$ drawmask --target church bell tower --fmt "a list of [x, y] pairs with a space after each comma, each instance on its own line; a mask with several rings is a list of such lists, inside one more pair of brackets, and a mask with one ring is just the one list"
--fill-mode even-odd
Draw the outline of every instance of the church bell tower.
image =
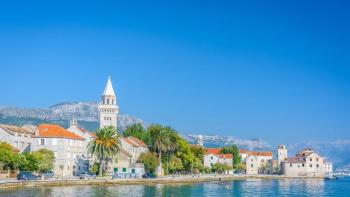
[[109, 77], [103, 93], [102, 96], [100, 104], [98, 106], [99, 111], [100, 127], [101, 128], [108, 126], [112, 126], [116, 128], [117, 128], [117, 119], [119, 111], [119, 108], [116, 103], [116, 98], [110, 77]]

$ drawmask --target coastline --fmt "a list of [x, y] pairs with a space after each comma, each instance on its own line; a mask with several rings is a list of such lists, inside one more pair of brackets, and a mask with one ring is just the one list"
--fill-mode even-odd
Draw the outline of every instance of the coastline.
[[324, 177], [291, 177], [280, 175], [253, 175], [255, 176], [247, 175], [207, 175], [197, 176], [199, 175], [190, 176], [168, 176], [156, 178], [148, 179], [115, 179], [113, 180], [109, 177], [105, 177], [89, 180], [72, 179], [64, 180], [49, 180], [27, 181], [16, 181], [0, 183], [0, 189], [19, 188], [30, 187], [61, 186], [80, 186], [84, 185], [99, 186], [125, 185], [144, 185], [167, 184], [189, 184], [205, 182], [222, 181], [229, 181], [243, 179], [324, 179]]

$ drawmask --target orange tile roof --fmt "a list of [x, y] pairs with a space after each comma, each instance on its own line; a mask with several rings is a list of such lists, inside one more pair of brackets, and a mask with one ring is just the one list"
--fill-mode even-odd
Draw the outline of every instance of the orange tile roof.
[[242, 149], [240, 149], [240, 154], [245, 154], [257, 156], [272, 156], [272, 152], [264, 152], [250, 151]]
[[143, 141], [135, 137], [129, 136], [131, 137], [127, 137], [129, 138], [133, 141], [140, 145], [140, 146], [147, 147], [148, 147]]
[[220, 158], [233, 158], [233, 155], [231, 154], [214, 154]]
[[221, 149], [222, 148], [205, 148], [207, 154], [208, 153], [215, 154], [219, 154]]
[[64, 138], [80, 140], [84, 140], [84, 138], [77, 135], [71, 132], [70, 132], [63, 128], [58, 125], [50, 124], [42, 124], [38, 126], [39, 135], [36, 137], [53, 138]]

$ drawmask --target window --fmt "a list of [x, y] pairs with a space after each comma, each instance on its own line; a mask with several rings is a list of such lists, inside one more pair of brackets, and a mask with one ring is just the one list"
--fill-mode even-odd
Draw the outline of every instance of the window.
[[131, 173], [135, 173], [135, 169], [131, 169]]
[[58, 139], [54, 138], [52, 140], [52, 145], [57, 145], [57, 140]]
[[310, 158], [310, 163], [312, 160], [312, 158]]
[[317, 161], [320, 159], [316, 158], [316, 162]]
[[45, 139], [40, 139], [40, 145], [45, 145]]
[[122, 171], [125, 172], [126, 172], [126, 168], [123, 168]]
[[252, 169], [253, 168], [253, 164], [251, 164]]
[[312, 164], [310, 164], [311, 169], [312, 168]]
[[116, 166], [114, 169], [114, 172], [118, 172], [118, 168]]
[[319, 165], [317, 163], [316, 167], [319, 168]]
[[303, 162], [302, 167], [304, 167], [304, 163]]
[[290, 167], [292, 167], [292, 163], [290, 163]]
[[211, 155], [211, 160], [213, 160], [213, 157]]

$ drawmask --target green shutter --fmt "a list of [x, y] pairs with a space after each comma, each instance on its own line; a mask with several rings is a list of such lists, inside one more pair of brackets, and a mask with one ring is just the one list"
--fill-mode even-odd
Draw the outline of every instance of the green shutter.
[[118, 172], [118, 168], [116, 168], [118, 167], [114, 168], [114, 172]]
[[123, 168], [123, 172], [126, 172], [126, 168]]

